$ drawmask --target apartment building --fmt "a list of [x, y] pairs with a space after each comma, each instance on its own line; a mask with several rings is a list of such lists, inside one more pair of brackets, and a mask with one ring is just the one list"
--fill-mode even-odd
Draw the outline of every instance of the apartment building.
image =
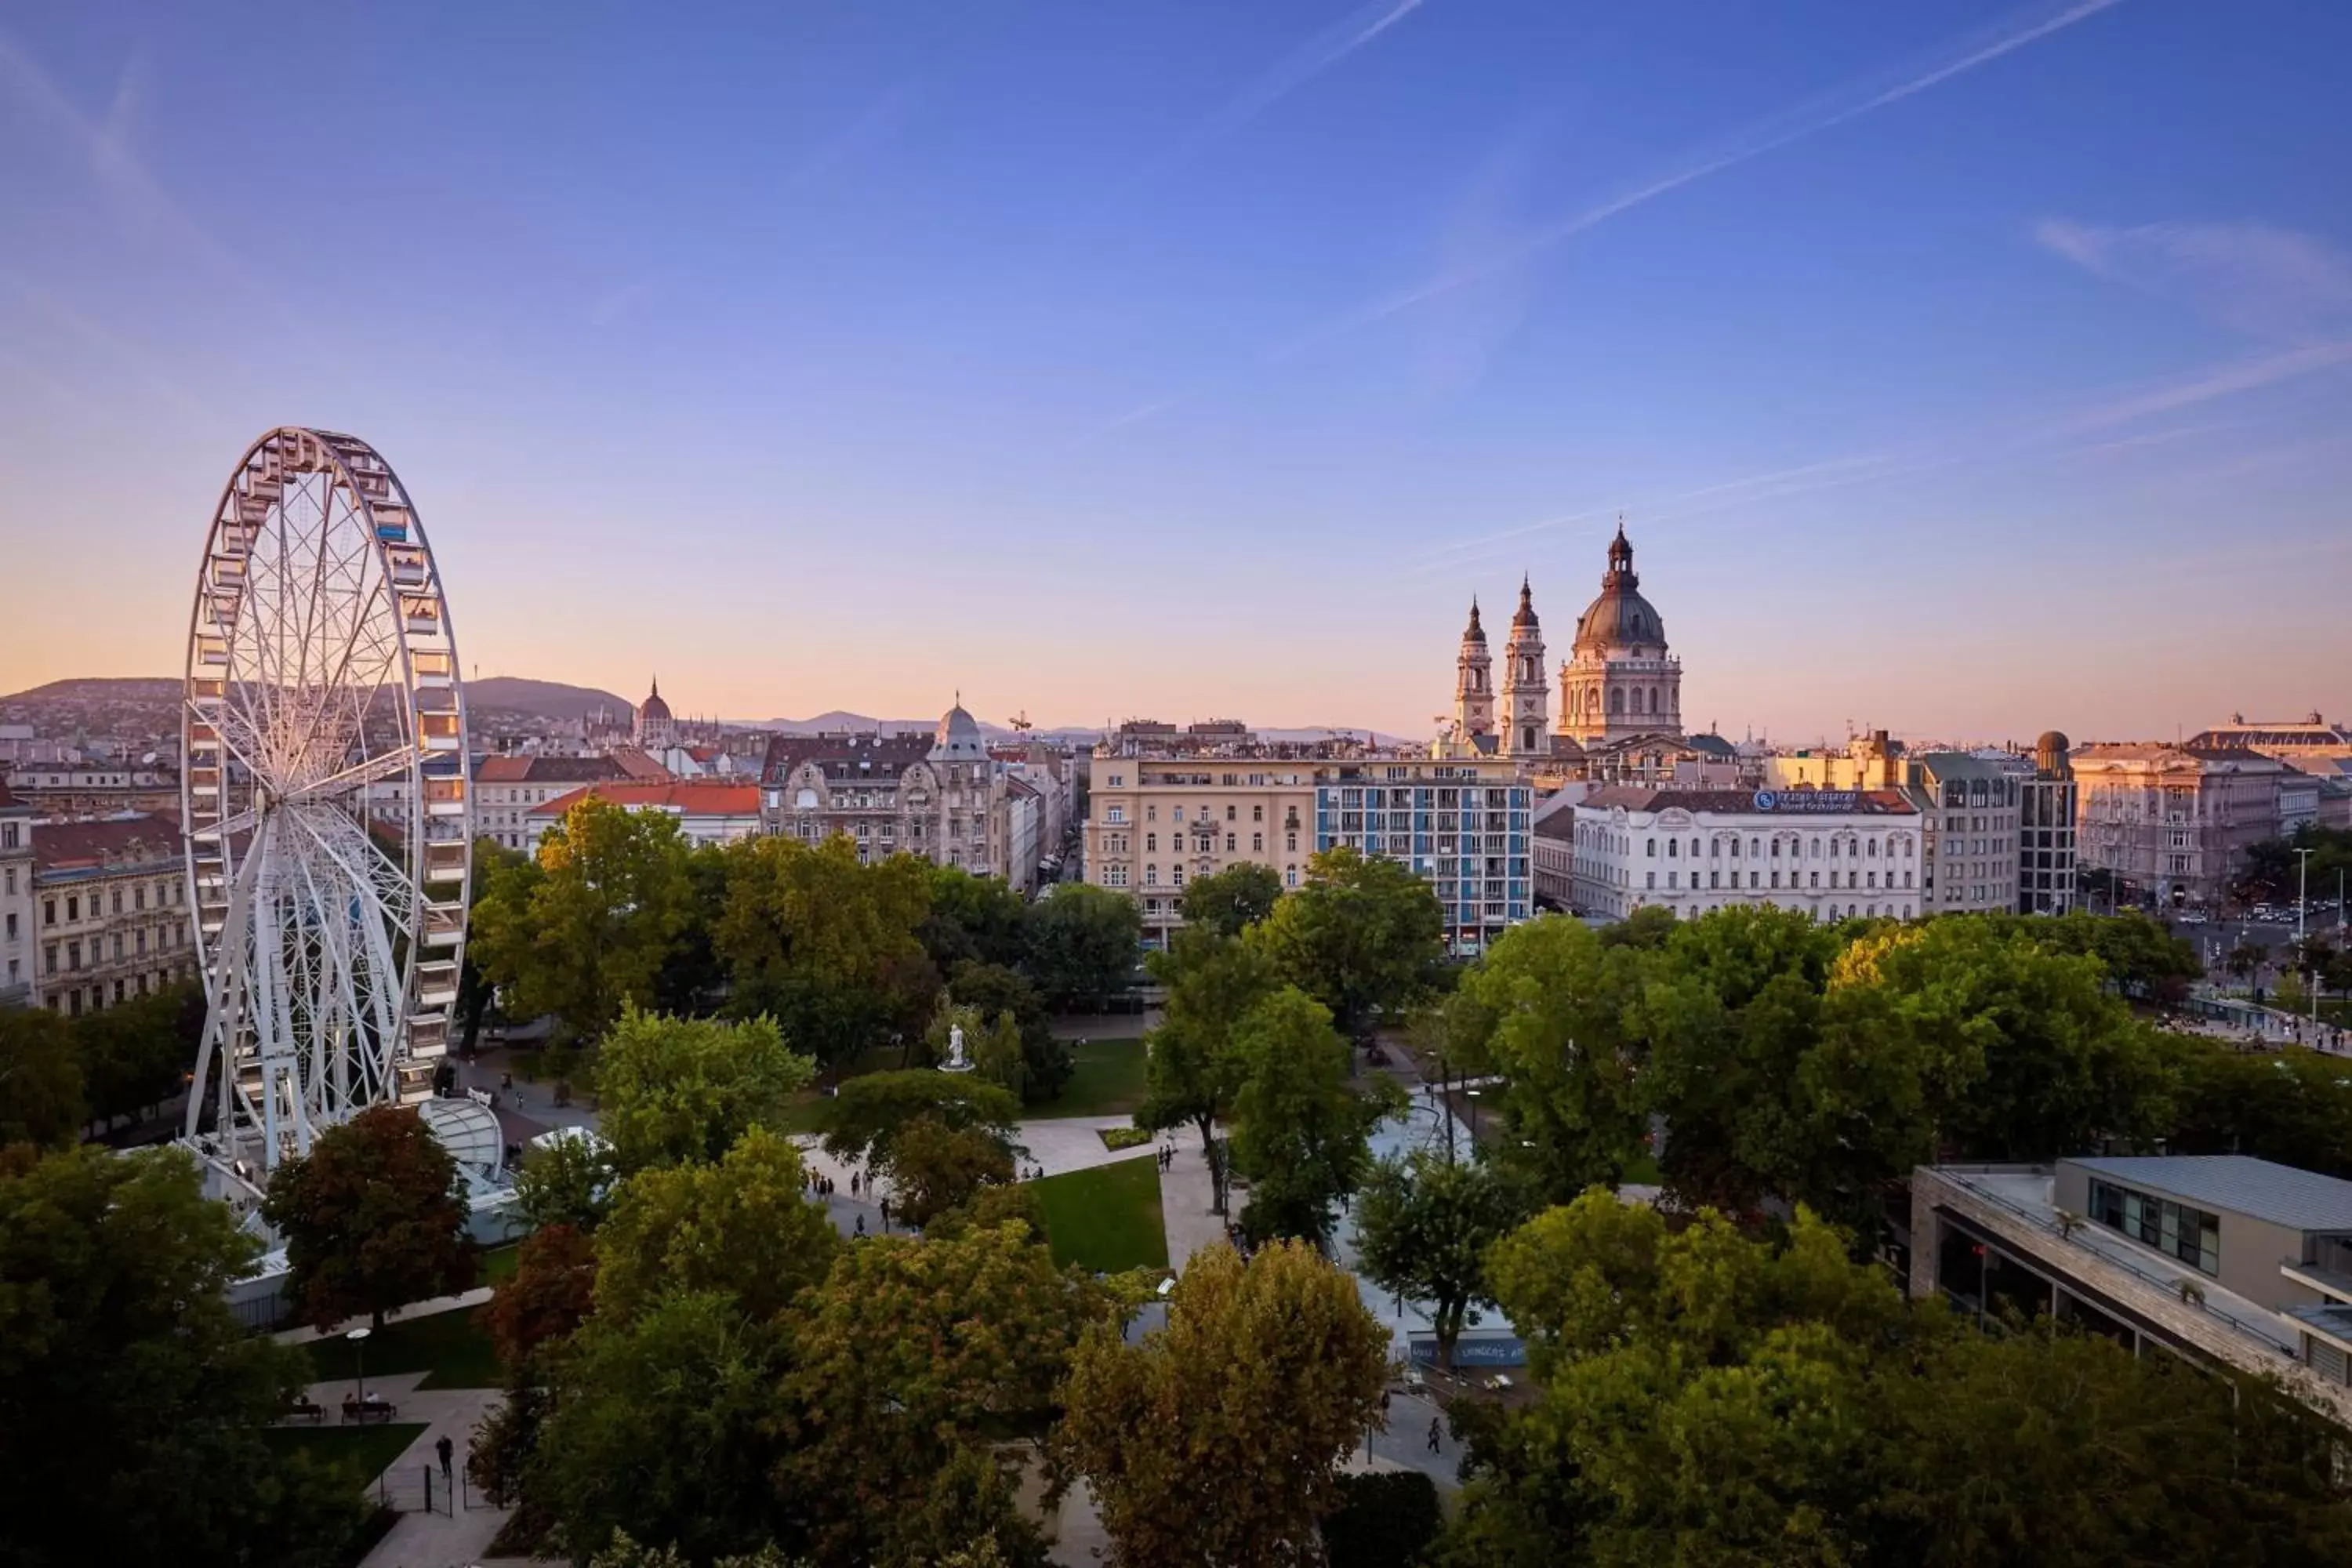
[[33, 900], [34, 865], [31, 843], [32, 808], [0, 784], [0, 1007], [26, 1005], [31, 1002], [37, 954]]
[[[532, 754], [488, 756], [475, 763], [474, 831], [509, 850], [529, 851], [535, 847], [544, 825], [532, 819], [532, 811], [588, 784], [625, 782], [631, 775], [611, 757]], [[404, 820], [404, 805], [395, 802], [390, 806]]]
[[7, 776], [8, 791], [44, 817], [64, 817], [178, 809], [179, 782], [176, 773], [151, 763], [61, 762], [18, 766]]
[[2017, 908], [2023, 864], [2021, 836], [2024, 765], [2006, 757], [1950, 751], [1912, 752], [1881, 729], [1855, 738], [1844, 753], [1804, 752], [1759, 759], [1768, 790], [1784, 796], [1808, 789], [1837, 791], [1900, 791], [1909, 796], [1920, 816], [1923, 857], [1919, 869], [1919, 914], [1990, 912]]
[[1310, 758], [1245, 755], [1150, 756], [1098, 752], [1092, 762], [1089, 815], [1084, 826], [1084, 862], [1087, 881], [1130, 893], [1139, 903], [1145, 945], [1162, 948], [1181, 920], [1185, 883], [1247, 862], [1275, 868], [1286, 887], [1297, 887], [1308, 858], [1318, 847], [1316, 763]]
[[32, 981], [34, 1004], [74, 1014], [98, 1010], [195, 976], [195, 964], [178, 825], [167, 816], [131, 816], [92, 821], [41, 822], [33, 828], [33, 897], [38, 918], [39, 964]]
[[2020, 779], [2018, 911], [2028, 914], [2063, 914], [2078, 906], [2077, 788], [2073, 773], [2068, 740], [2061, 731], [2045, 731], [2037, 742], [2032, 774]]
[[594, 798], [626, 810], [662, 814], [675, 819], [686, 842], [696, 847], [729, 843], [763, 830], [760, 786], [751, 782], [673, 781], [665, 783], [601, 783], [585, 785], [529, 808], [530, 841], [533, 846], [577, 805]]
[[1724, 908], [1758, 904], [1801, 910], [1822, 921], [1860, 917], [1912, 918], [1925, 909], [1926, 817], [1912, 795], [1897, 789], [1740, 791], [1610, 785], [1593, 791], [1574, 806], [1572, 908], [1580, 914], [1622, 918], [1644, 907], [1665, 907], [1685, 920]]
[[1479, 952], [1509, 927], [1531, 917], [1534, 902], [1532, 786], [1521, 776], [1520, 761], [1515, 758], [1398, 753], [1323, 761], [1315, 765], [1315, 847], [1319, 849], [1345, 847], [1404, 862], [1431, 885], [1438, 901], [1448, 947], [1456, 953]]
[[1942, 1295], [1961, 1310], [1990, 1321], [2010, 1312], [2046, 1316], [2113, 1338], [2137, 1352], [2159, 1348], [2198, 1362], [2276, 1377], [2289, 1391], [2340, 1423], [2352, 1426], [2352, 1183], [2242, 1155], [2083, 1157], [2044, 1165], [1923, 1166], [1912, 1174], [1908, 1222], [1900, 1234], [1913, 1297]]
[[2306, 776], [2294, 774], [2284, 762], [2242, 747], [2211, 748], [2156, 742], [2092, 744], [2076, 750], [2070, 760], [2078, 787], [2078, 844], [2083, 864], [2110, 869], [2135, 893], [2153, 896], [2161, 906], [2219, 906], [2252, 844], [2282, 834], [2282, 785], [2298, 786], [2316, 797]]

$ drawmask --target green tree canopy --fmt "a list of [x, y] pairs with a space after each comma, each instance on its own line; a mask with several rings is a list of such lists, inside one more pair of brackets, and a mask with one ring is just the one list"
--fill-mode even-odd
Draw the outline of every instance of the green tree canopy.
[[1318, 1522], [1338, 1507], [1339, 1465], [1376, 1420], [1389, 1337], [1360, 1302], [1353, 1279], [1302, 1244], [1283, 1242], [1263, 1247], [1245, 1264], [1227, 1247], [1195, 1252], [1171, 1294], [1167, 1327], [1134, 1345], [1123, 1343], [1116, 1322], [1090, 1328], [1073, 1358], [1058, 1447], [1067, 1468], [1087, 1478], [1122, 1563], [1204, 1563], [1225, 1568], [1281, 1568], [1318, 1558]]
[[1018, 970], [1001, 963], [968, 961], [951, 970], [947, 992], [953, 1003], [972, 1008], [990, 1019], [1009, 1012], [1017, 1025], [1022, 1058], [1021, 1095], [1032, 1105], [1057, 1098], [1075, 1068], [1070, 1048], [1052, 1034], [1049, 1013], [1043, 995]]
[[1503, 1142], [1502, 1157], [1532, 1175], [1541, 1194], [1558, 1200], [1596, 1183], [1612, 1186], [1643, 1144], [1647, 1123], [1635, 1087], [1643, 1044], [1633, 1010], [1650, 977], [1652, 959], [1642, 949], [1607, 945], [1580, 921], [1566, 916], [1542, 916], [1505, 932], [1461, 983], [1467, 1011], [1492, 1026], [1482, 1053], [1506, 1081], [1501, 1095], [1509, 1136]]
[[[195, 1061], [205, 1019], [205, 1004], [201, 985], [186, 984], [128, 1000], [73, 1020], [72, 1028], [91, 1114], [110, 1124], [119, 1118], [137, 1116], [180, 1091]], [[7, 1099], [5, 1088], [0, 1088], [0, 1104]]]
[[930, 905], [916, 933], [939, 973], [949, 975], [965, 963], [1004, 967], [1017, 967], [1026, 958], [1028, 907], [1018, 892], [1001, 879], [975, 874], [960, 867], [928, 865]]
[[1145, 1103], [1133, 1115], [1137, 1126], [1156, 1131], [1190, 1124], [1199, 1131], [1210, 1167], [1216, 1212], [1225, 1213], [1228, 1178], [1224, 1152], [1213, 1130], [1227, 1114], [1244, 1075], [1235, 1041], [1240, 1022], [1257, 1004], [1281, 988], [1279, 967], [1257, 944], [1204, 930], [1180, 929], [1168, 950], [1149, 955], [1150, 973], [1168, 991], [1161, 1019], [1147, 1041]]
[[974, 1129], [992, 1135], [1008, 1147], [1020, 1115], [1020, 1102], [1012, 1093], [975, 1073], [954, 1075], [926, 1068], [864, 1075], [845, 1080], [826, 1105], [824, 1147], [836, 1160], [888, 1164], [893, 1142], [903, 1129], [921, 1118], [952, 1130]]
[[[773, 1420], [785, 1449], [775, 1469], [777, 1486], [800, 1514], [819, 1561], [846, 1564], [901, 1558], [906, 1518], [934, 1500], [933, 1482], [965, 1456], [1008, 1437], [1042, 1437], [1055, 1408], [1055, 1394], [1082, 1329], [1111, 1312], [1110, 1295], [1076, 1270], [1060, 1270], [1019, 1225], [946, 1239], [881, 1237], [844, 1249], [826, 1280], [800, 1298], [784, 1320], [793, 1355], [776, 1389]], [[1027, 1556], [1035, 1536], [984, 1479], [966, 1470], [975, 1490], [965, 1503]]]
[[796, 1045], [827, 1064], [843, 1060], [889, 1034], [919, 1028], [929, 1011], [940, 980], [916, 935], [930, 909], [931, 882], [929, 864], [906, 855], [862, 864], [854, 840], [836, 834], [814, 846], [783, 836], [759, 836], [728, 846], [727, 902], [716, 928], [716, 946], [732, 978], [732, 1007], [740, 1014], [772, 1014]]
[[1212, 875], [1196, 878], [1187, 885], [1181, 905], [1186, 926], [1206, 929], [1225, 936], [1236, 936], [1248, 927], [1266, 919], [1283, 895], [1281, 879], [1271, 866], [1244, 860]]
[[628, 1009], [601, 1045], [597, 1070], [602, 1131], [611, 1145], [614, 1166], [625, 1175], [656, 1165], [718, 1160], [751, 1126], [776, 1120], [792, 1093], [811, 1082], [814, 1068], [809, 1058], [789, 1050], [776, 1024], [763, 1017], [742, 1022], [673, 1018]]
[[47, 1148], [69, 1143], [78, 1136], [88, 1115], [83, 1070], [71, 1027], [64, 1016], [47, 1008], [0, 1008], [0, 1147], [23, 1142]]
[[543, 1349], [566, 1338], [580, 1327], [593, 1308], [597, 1265], [595, 1250], [585, 1234], [559, 1223], [533, 1232], [520, 1242], [515, 1274], [499, 1282], [479, 1316], [511, 1378], [530, 1380]]
[[263, 1207], [264, 1217], [285, 1239], [289, 1268], [288, 1292], [306, 1322], [323, 1331], [363, 1312], [380, 1329], [389, 1310], [471, 1288], [477, 1267], [454, 1160], [413, 1108], [379, 1104], [320, 1134], [308, 1155], [281, 1163], [272, 1176]]
[[595, 1286], [599, 1316], [624, 1321], [644, 1314], [667, 1291], [684, 1290], [724, 1296], [751, 1320], [764, 1321], [782, 1310], [795, 1295], [825, 1276], [841, 1240], [823, 1208], [806, 1200], [804, 1170], [794, 1145], [779, 1134], [753, 1126], [717, 1161], [645, 1169], [625, 1182], [595, 1243], [601, 1264]]
[[1233, 1098], [1233, 1154], [1237, 1170], [1250, 1180], [1250, 1196], [1242, 1216], [1243, 1228], [1253, 1240], [1291, 1237], [1319, 1246], [1328, 1235], [1334, 1205], [1359, 1187], [1371, 1165], [1367, 1136], [1384, 1112], [1396, 1108], [1397, 1095], [1360, 1094], [1349, 1086], [1352, 1054], [1322, 1005], [1297, 987], [1286, 985], [1253, 1006], [1235, 1027], [1233, 1045], [1241, 1075]]
[[473, 913], [469, 949], [490, 981], [506, 991], [510, 1010], [521, 1016], [554, 1016], [571, 1041], [593, 1040], [619, 1016], [625, 1004], [655, 1005], [660, 975], [697, 915], [688, 846], [675, 819], [661, 812], [635, 812], [592, 797], [575, 805], [541, 841], [533, 860], [494, 862]]
[[36, 1159], [22, 1152], [0, 1158], [0, 1560], [16, 1568], [152, 1562], [167, 1542], [169, 1561], [213, 1568], [289, 1560], [340, 1545], [359, 1517], [346, 1481], [295, 1462], [262, 1440], [284, 1397], [309, 1375], [299, 1354], [246, 1331], [231, 1310], [226, 1290], [257, 1264], [261, 1244], [239, 1231], [229, 1207], [204, 1197], [194, 1163], [176, 1150], [128, 1154], [85, 1147]]
[[909, 1225], [927, 1227], [938, 1215], [967, 1205], [982, 1187], [1013, 1183], [1015, 1173], [1013, 1155], [1002, 1134], [981, 1127], [950, 1127], [927, 1114], [901, 1126], [888, 1142], [882, 1168], [889, 1179], [895, 1211]]
[[1475, 1305], [1488, 1300], [1485, 1261], [1486, 1251], [1527, 1217], [1528, 1205], [1520, 1184], [1495, 1166], [1419, 1152], [1379, 1163], [1373, 1168], [1356, 1206], [1358, 1268], [1364, 1276], [1387, 1289], [1427, 1305], [1435, 1335], [1439, 1367], [1451, 1368], [1453, 1352], [1465, 1321], [1476, 1322]]
[[1311, 856], [1305, 885], [1281, 900], [1255, 931], [1287, 979], [1329, 1009], [1342, 1032], [1351, 1039], [1365, 1037], [1379, 1015], [1399, 1012], [1432, 987], [1444, 954], [1442, 912], [1430, 885], [1400, 860], [1370, 858], [1343, 845]]
[[531, 1149], [513, 1181], [517, 1213], [533, 1229], [562, 1225], [585, 1235], [594, 1232], [608, 1211], [618, 1173], [610, 1144], [593, 1132], [562, 1138], [549, 1145]]
[[1076, 882], [1057, 884], [1028, 910], [1025, 971], [1051, 1005], [1066, 1008], [1127, 991], [1139, 957], [1141, 915], [1135, 900], [1120, 891]]
[[788, 1519], [769, 1476], [780, 1447], [769, 1426], [774, 1382], [782, 1364], [783, 1341], [774, 1327], [745, 1321], [731, 1296], [715, 1292], [671, 1292], [630, 1319], [592, 1315], [559, 1363], [557, 1389], [525, 1472], [524, 1495], [554, 1520], [575, 1559], [604, 1551], [619, 1530], [639, 1539], [674, 1542], [693, 1562], [754, 1550], [784, 1535]]

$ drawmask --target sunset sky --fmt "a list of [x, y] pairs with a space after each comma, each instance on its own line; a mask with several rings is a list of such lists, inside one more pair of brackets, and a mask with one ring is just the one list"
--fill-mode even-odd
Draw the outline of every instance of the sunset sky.
[[1797, 741], [1865, 724], [1951, 738], [2159, 736], [2245, 712], [2352, 714], [2352, 4], [2103, 0], [2008, 7], [1980, 0], [888, 0], [355, 5], [34, 0], [0, 8], [0, 692], [71, 675], [177, 674], [207, 510], [245, 444], [280, 423], [356, 432], [397, 467], [432, 533], [467, 667], [642, 692], [652, 671], [679, 712], [935, 714], [958, 691], [980, 717], [1087, 724], [1130, 715], [1431, 731], [1472, 593], [1504, 617], [1524, 569], [1559, 661], [1621, 510], [1685, 675], [1686, 720]]

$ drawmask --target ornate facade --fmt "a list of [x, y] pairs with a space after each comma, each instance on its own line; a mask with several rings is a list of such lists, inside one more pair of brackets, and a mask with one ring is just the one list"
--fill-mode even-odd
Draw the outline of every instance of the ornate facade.
[[1526, 757], [1549, 754], [1551, 749], [1549, 719], [1549, 686], [1540, 624], [1532, 605], [1530, 583], [1525, 576], [1506, 646], [1506, 677], [1498, 716], [1501, 754]]
[[1684, 735], [1680, 706], [1681, 663], [1669, 653], [1661, 616], [1640, 593], [1632, 546], [1621, 526], [1610, 546], [1601, 591], [1579, 620], [1570, 658], [1560, 671], [1562, 704], [1559, 731], [1587, 748], [1639, 735]]
[[1454, 728], [1457, 737], [1466, 743], [1475, 745], [1478, 737], [1493, 735], [1495, 710], [1491, 657], [1475, 595], [1458, 653]]

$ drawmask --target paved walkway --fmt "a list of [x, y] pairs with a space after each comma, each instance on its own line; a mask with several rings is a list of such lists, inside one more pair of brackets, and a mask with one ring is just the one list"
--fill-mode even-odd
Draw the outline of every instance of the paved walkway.
[[1161, 1203], [1170, 1267], [1181, 1272], [1194, 1251], [1226, 1241], [1225, 1220], [1213, 1212], [1213, 1186], [1197, 1129], [1181, 1131], [1171, 1134], [1177, 1152], [1170, 1167], [1160, 1173]]
[[[421, 1389], [424, 1372], [408, 1372], [370, 1375], [368, 1392], [381, 1394], [397, 1407], [397, 1423], [425, 1423], [425, 1429], [368, 1486], [365, 1495], [374, 1500], [382, 1489], [404, 1510], [393, 1529], [362, 1561], [365, 1568], [444, 1568], [478, 1562], [507, 1519], [508, 1511], [480, 1502], [465, 1508], [461, 1486], [453, 1509], [451, 1486], [441, 1475], [436, 1444], [445, 1434], [454, 1445], [452, 1480], [461, 1475], [476, 1426], [502, 1401], [496, 1389]], [[350, 1379], [309, 1384], [305, 1396], [330, 1410], [327, 1426], [333, 1426], [343, 1398], [355, 1391]], [[423, 1511], [429, 1484], [433, 1512]]]
[[[493, 1293], [492, 1287], [479, 1287], [453, 1296], [431, 1299], [390, 1310], [385, 1315], [387, 1324], [435, 1315], [450, 1310], [478, 1307], [489, 1302]], [[300, 1344], [322, 1338], [340, 1337], [364, 1320], [354, 1317], [334, 1329], [323, 1331], [306, 1326], [278, 1331], [272, 1337], [280, 1344]]]

